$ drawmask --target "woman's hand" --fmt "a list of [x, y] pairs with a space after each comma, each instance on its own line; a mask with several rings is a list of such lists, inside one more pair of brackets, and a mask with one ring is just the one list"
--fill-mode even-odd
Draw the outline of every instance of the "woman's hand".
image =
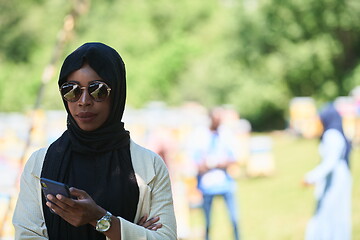
[[76, 227], [90, 223], [95, 224], [98, 218], [99, 220], [107, 211], [97, 205], [93, 199], [84, 191], [71, 187], [69, 193], [77, 199], [71, 199], [59, 194], [55, 196], [51, 195], [52, 194], [46, 195], [49, 201], [45, 204], [50, 208], [57, 214], [70, 224]]
[[[97, 205], [93, 199], [84, 191], [71, 186], [70, 191], [71, 196], [75, 197], [77, 199], [68, 198], [64, 196], [59, 194], [55, 196], [48, 194], [47, 197], [49, 201], [45, 204], [50, 208], [57, 214], [70, 224], [76, 227], [88, 224], [95, 226], [98, 219], [105, 215], [106, 210]], [[162, 224], [157, 222], [161, 219], [158, 216], [148, 219], [148, 215], [144, 215], [138, 222], [137, 224], [147, 229], [154, 231], [162, 227]]]
[[144, 228], [155, 231], [163, 226], [162, 225], [161, 223], [156, 223], [161, 219], [158, 216], [148, 219], [148, 215], [144, 215], [138, 222], [137, 224], [144, 227]]
[[304, 178], [301, 183], [302, 186], [307, 187], [314, 185], [310, 183], [305, 180], [307, 179]]

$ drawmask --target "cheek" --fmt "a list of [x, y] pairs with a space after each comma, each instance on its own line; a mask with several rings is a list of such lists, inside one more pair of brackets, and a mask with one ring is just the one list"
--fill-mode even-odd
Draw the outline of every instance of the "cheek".
[[102, 123], [106, 122], [106, 121], [109, 117], [111, 110], [111, 108], [110, 101], [106, 101], [102, 103], [100, 109], [101, 109]]
[[102, 110], [102, 114], [104, 121], [104, 122], [109, 118], [110, 112], [110, 106], [108, 105], [104, 106], [103, 106]]
[[75, 113], [76, 113], [75, 108], [76, 107], [74, 103], [68, 102], [67, 101], [67, 106], [70, 114], [74, 117]]

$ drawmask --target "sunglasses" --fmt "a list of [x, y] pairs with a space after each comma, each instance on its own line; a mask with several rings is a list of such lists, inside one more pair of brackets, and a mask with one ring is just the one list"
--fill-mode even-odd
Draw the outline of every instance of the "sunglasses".
[[68, 101], [69, 102], [75, 102], [79, 100], [83, 92], [83, 90], [87, 88], [88, 93], [94, 101], [99, 102], [101, 102], [107, 99], [107, 98], [110, 94], [111, 89], [106, 83], [99, 81], [91, 81], [87, 87], [81, 87], [78, 83], [69, 81], [71, 82], [66, 82], [62, 84], [59, 90], [64, 100]]

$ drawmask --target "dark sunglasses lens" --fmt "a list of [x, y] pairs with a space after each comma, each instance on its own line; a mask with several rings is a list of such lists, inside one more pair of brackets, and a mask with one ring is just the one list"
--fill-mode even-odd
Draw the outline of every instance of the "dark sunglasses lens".
[[94, 82], [89, 85], [88, 90], [89, 94], [92, 96], [95, 101], [104, 101], [108, 96], [108, 87], [106, 84], [99, 82]]
[[81, 91], [80, 86], [74, 83], [66, 83], [62, 85], [61, 89], [61, 93], [63, 97], [66, 101], [73, 102], [77, 101], [81, 95]]

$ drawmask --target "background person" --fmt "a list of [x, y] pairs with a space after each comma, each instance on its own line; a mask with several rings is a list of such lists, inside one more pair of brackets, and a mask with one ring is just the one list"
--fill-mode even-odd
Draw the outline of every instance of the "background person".
[[227, 171], [228, 166], [236, 161], [234, 154], [228, 142], [229, 138], [225, 139], [221, 127], [221, 122], [222, 108], [215, 108], [210, 113], [210, 126], [201, 130], [194, 136], [194, 140], [196, 140], [194, 152], [194, 157], [198, 170], [198, 174], [197, 178], [198, 182], [198, 189], [201, 191], [203, 199], [203, 206], [206, 223], [206, 228], [205, 239], [208, 240], [210, 235], [211, 209], [213, 200], [215, 196], [222, 196], [226, 203], [233, 227], [234, 235], [234, 239], [238, 240], [239, 238], [237, 211], [235, 195], [235, 182]]
[[315, 184], [316, 210], [307, 227], [305, 240], [351, 240], [351, 196], [352, 180], [349, 165], [349, 159], [351, 148], [350, 143], [344, 135], [341, 116], [335, 108], [333, 104], [328, 104], [320, 113], [320, 118], [323, 128], [319, 150], [322, 159], [320, 164], [306, 175], [304, 179], [304, 185]]

